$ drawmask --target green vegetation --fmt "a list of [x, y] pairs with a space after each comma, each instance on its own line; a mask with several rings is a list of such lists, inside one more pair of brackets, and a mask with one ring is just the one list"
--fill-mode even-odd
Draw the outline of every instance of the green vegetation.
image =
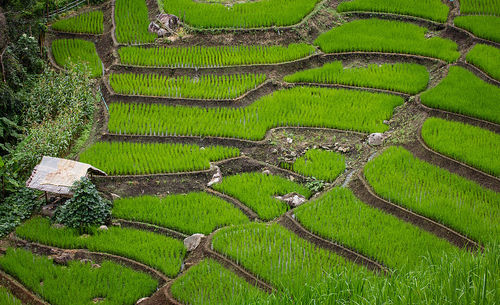
[[454, 19], [454, 24], [458, 27], [465, 29], [472, 33], [476, 36], [482, 38], [498, 42], [500, 42], [500, 31], [497, 29], [500, 28], [500, 17], [492, 16], [484, 16], [459, 16]]
[[312, 232], [330, 240], [343, 244], [383, 263], [392, 268], [407, 270], [412, 270], [423, 262], [423, 258], [428, 254], [434, 257], [440, 257], [445, 252], [451, 253], [454, 247], [446, 241], [435, 236], [428, 232], [413, 225], [365, 204], [356, 198], [349, 189], [335, 188], [318, 199], [297, 208], [294, 212], [299, 222]]
[[7, 305], [23, 305], [21, 301], [20, 301], [14, 296], [5, 288], [1, 286], [0, 287], [0, 304]]
[[341, 2], [337, 8], [338, 12], [363, 11], [389, 13], [414, 16], [422, 18], [429, 19], [440, 22], [446, 22], [450, 8], [439, 0], [408, 0], [404, 1], [396, 0], [353, 0], [346, 2]]
[[500, 0], [460, 0], [460, 12], [463, 14], [486, 14], [500, 16]]
[[266, 293], [253, 286], [240, 277], [225, 268], [217, 262], [211, 259], [207, 259], [192, 267], [184, 274], [175, 280], [171, 288], [172, 295], [178, 300], [185, 304], [200, 305], [239, 304], [261, 304], [268, 296]]
[[242, 46], [222, 46], [210, 47], [200, 46], [178, 47], [156, 47], [152, 48], [140, 47], [123, 47], [118, 50], [121, 63], [128, 65], [160, 67], [178, 68], [182, 67], [186, 68], [217, 67], [245, 65], [266, 64], [274, 64], [296, 60], [314, 54], [316, 50], [313, 46], [303, 43], [296, 44], [294, 43], [287, 46], [262, 46], [258, 45]]
[[109, 131], [113, 133], [130, 134], [153, 134], [234, 137], [255, 140], [263, 139], [268, 129], [280, 126], [297, 126], [320, 127], [344, 129], [365, 132], [384, 132], [389, 128], [382, 123], [393, 115], [393, 108], [403, 104], [403, 98], [386, 94], [378, 94], [349, 90], [341, 90], [321, 88], [297, 87], [292, 89], [277, 91], [256, 101], [246, 108], [201, 108], [157, 105], [114, 103], [110, 105], [110, 118], [108, 124]]
[[293, 164], [284, 163], [280, 164], [285, 168], [296, 172], [303, 175], [312, 177], [329, 182], [333, 182], [338, 176], [344, 172], [346, 167], [345, 162], [345, 158], [342, 154], [334, 152], [316, 149], [312, 149], [307, 151], [304, 155], [297, 159]]
[[492, 242], [497, 242], [500, 235], [500, 194], [482, 187], [475, 183], [430, 164], [415, 158], [411, 153], [400, 147], [390, 147], [382, 154], [371, 161], [365, 166], [364, 173], [366, 178], [377, 194], [388, 200], [446, 225], [485, 245]]
[[315, 6], [320, 0], [276, 0], [254, 1], [234, 4], [230, 7], [217, 3], [206, 3], [190, 0], [164, 0], [158, 2], [163, 10], [181, 17], [185, 23], [198, 28], [251, 28], [294, 25], [298, 23], [308, 14], [313, 10]]
[[372, 64], [366, 67], [360, 67], [344, 68], [340, 60], [335, 62], [326, 64], [320, 68], [301, 71], [291, 75], [285, 76], [284, 80], [288, 82], [301, 83], [317, 83], [338, 84], [390, 90], [400, 92], [415, 94], [426, 89], [429, 79], [429, 73], [425, 67], [420, 65], [404, 63], [396, 64], [384, 64], [382, 65]]
[[52, 25], [52, 29], [58, 31], [78, 33], [101, 34], [103, 33], [103, 12], [99, 10], [97, 11], [92, 11], [85, 13], [69, 18], [56, 21]]
[[299, 184], [278, 176], [270, 175], [266, 175], [259, 173], [243, 173], [243, 174], [227, 177], [225, 177], [221, 183], [215, 184], [212, 187], [216, 190], [233, 197], [237, 199], [257, 213], [260, 218], [264, 220], [271, 220], [279, 216], [287, 211], [289, 207], [286, 203], [273, 197], [280, 195], [285, 195], [292, 192], [298, 193], [308, 198], [313, 194], [305, 187]]
[[435, 87], [425, 92], [421, 96], [421, 100], [423, 104], [429, 107], [441, 109], [490, 121], [496, 123], [500, 123], [500, 88], [485, 82], [466, 69], [456, 66], [451, 66], [445, 79]]
[[500, 82], [500, 49], [488, 45], [482, 44], [476, 44], [472, 50], [467, 54], [466, 61], [478, 67], [484, 71], [489, 75]]
[[451, 63], [458, 59], [460, 55], [457, 49], [457, 44], [452, 41], [438, 37], [426, 38], [429, 29], [403, 22], [374, 19], [366, 19], [353, 21], [342, 25], [322, 34], [315, 40], [315, 44], [319, 46], [322, 51], [329, 53], [349, 52], [356, 51], [379, 52], [413, 54], [437, 58]]
[[24, 187], [20, 187], [4, 199], [0, 205], [0, 237], [3, 237], [11, 232], [16, 226], [20, 225], [23, 220], [30, 218], [33, 213], [41, 208], [44, 202], [38, 199], [39, 195], [34, 190]]
[[496, 176], [500, 177], [500, 139], [500, 135], [496, 133], [477, 127], [457, 122], [448, 121], [436, 118], [430, 118], [424, 124], [421, 131], [423, 139], [429, 147], [443, 154], [453, 158]]
[[249, 221], [247, 217], [238, 209], [231, 204], [215, 196], [200, 191], [200, 193], [192, 193], [176, 195], [171, 195], [161, 198], [150, 196], [135, 197], [119, 199], [114, 201], [113, 216], [118, 218], [149, 223], [173, 229], [187, 234], [202, 233], [207, 235], [219, 228], [224, 226], [241, 224]]
[[110, 74], [109, 78], [110, 84], [114, 91], [121, 94], [156, 96], [179, 98], [221, 99], [230, 99], [238, 97], [250, 90], [254, 89], [265, 81], [266, 77], [264, 74], [241, 74], [216, 76], [214, 75], [205, 75], [198, 78], [192, 78], [187, 76], [183, 76], [172, 78], [156, 74], [142, 74], [124, 73], [122, 74]]
[[90, 72], [90, 77], [100, 77], [103, 72], [103, 65], [97, 53], [94, 43], [92, 42], [80, 39], [57, 39], [52, 42], [52, 53], [57, 64], [62, 67], [66, 67], [81, 63], [87, 65]]
[[117, 41], [121, 43], [133, 44], [148, 43], [154, 42], [156, 38], [156, 34], [150, 33], [148, 30], [149, 23], [148, 10], [145, 0], [116, 0], [115, 5], [115, 18], [116, 26], [115, 33]]
[[219, 146], [212, 146], [202, 149], [196, 145], [148, 143], [114, 142], [97, 142], [79, 156], [81, 162], [88, 163], [102, 170], [111, 175], [126, 175], [153, 174], [179, 172], [205, 170], [210, 168], [210, 162], [220, 161], [221, 160], [239, 156], [239, 149]]
[[57, 247], [71, 249], [76, 249], [85, 248], [91, 251], [102, 252], [126, 257], [140, 262], [157, 269], [170, 277], [176, 276], [180, 269], [186, 251], [181, 241], [155, 233], [127, 228], [111, 227], [107, 230], [99, 230], [91, 228], [88, 235], [80, 235], [77, 229], [63, 228], [53, 228], [47, 218], [35, 217], [25, 223], [16, 229], [16, 234], [22, 238], [35, 242]]
[[[54, 264], [51, 260], [46, 257], [34, 255], [30, 252], [23, 249], [16, 249], [8, 248], [5, 256], [0, 257], [0, 267], [13, 276], [20, 280], [22, 284], [42, 297], [53, 305], [86, 305], [95, 303], [95, 298], [103, 298], [102, 304], [112, 305], [133, 304], [139, 299], [153, 293], [159, 283], [147, 274], [141, 273], [109, 261], [105, 261], [100, 264], [101, 268], [93, 268], [91, 264], [82, 263], [78, 261], [70, 261], [67, 267]], [[0, 292], [0, 304], [22, 304], [19, 302], [7, 303], [3, 302]]]

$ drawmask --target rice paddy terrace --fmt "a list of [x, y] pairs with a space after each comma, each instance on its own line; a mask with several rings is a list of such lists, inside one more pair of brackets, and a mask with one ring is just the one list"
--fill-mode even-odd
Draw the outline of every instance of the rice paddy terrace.
[[[38, 215], [21, 224], [7, 241], [12, 247], [0, 249], [0, 304], [193, 304], [500, 304], [500, 54], [500, 0], [258, 0], [254, 1], [210, 0], [112, 0], [97, 6], [87, 6], [50, 23], [46, 44], [54, 70], [85, 62], [103, 97], [95, 127], [98, 131], [77, 158], [105, 171], [109, 176], [92, 178], [100, 191], [117, 194], [112, 211], [113, 221], [106, 231], [96, 229], [83, 236], [76, 230], [51, 226], [49, 219]], [[179, 16], [179, 25], [162, 38], [147, 29], [160, 12]], [[187, 252], [182, 240], [195, 233], [204, 234], [197, 249]], [[306, 202], [295, 207], [282, 199], [292, 193]], [[51, 259], [66, 255], [71, 258], [62, 264]]]

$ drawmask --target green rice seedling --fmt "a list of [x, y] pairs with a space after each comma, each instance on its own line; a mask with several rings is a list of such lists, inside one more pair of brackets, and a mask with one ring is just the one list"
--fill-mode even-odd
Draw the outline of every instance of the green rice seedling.
[[463, 14], [476, 14], [493, 15], [500, 16], [500, 0], [460, 0], [460, 12]]
[[383, 120], [388, 120], [392, 116], [394, 107], [402, 105], [404, 101], [401, 97], [387, 94], [380, 94], [349, 90], [303, 87], [297, 87], [292, 89], [280, 90], [261, 98], [247, 107], [241, 108], [212, 108], [208, 109], [191, 107], [116, 103], [110, 104], [110, 118], [108, 124], [109, 131], [113, 133], [133, 134], [182, 135], [232, 137], [258, 140], [263, 138], [269, 129], [281, 126], [297, 126], [320, 127], [344, 129], [365, 132], [384, 132], [389, 128], [383, 124]]
[[221, 99], [230, 99], [238, 97], [250, 90], [254, 89], [265, 81], [266, 77], [264, 74], [248, 74], [224, 75], [220, 76], [212, 75], [205, 75], [198, 78], [192, 78], [187, 76], [183, 76], [171, 78], [157, 74], [135, 74], [131, 73], [115, 74], [111, 73], [109, 77], [109, 81], [111, 86], [115, 92], [122, 94], [157, 96], [177, 98]]
[[434, 257], [439, 257], [445, 253], [451, 253], [455, 249], [450, 243], [426, 231], [365, 204], [356, 198], [350, 190], [343, 188], [335, 188], [323, 196], [301, 206], [294, 210], [295, 215], [299, 222], [312, 232], [330, 240], [345, 245], [379, 261], [392, 269], [405, 270], [414, 270], [416, 266], [424, 263], [423, 259], [428, 253]]
[[241, 304], [263, 304], [269, 296], [263, 291], [253, 286], [232, 272], [226, 269], [217, 262], [211, 259], [205, 259], [197, 265], [192, 267], [184, 274], [175, 280], [171, 288], [171, 292], [174, 298], [185, 304], [200, 305]]
[[285, 202], [273, 197], [280, 195], [285, 195], [289, 193], [296, 192], [308, 198], [313, 194], [307, 188], [299, 184], [278, 176], [270, 175], [265, 175], [261, 173], [243, 173], [243, 174], [227, 177], [225, 177], [221, 183], [215, 184], [212, 187], [216, 190], [233, 197], [237, 199], [257, 213], [260, 218], [264, 220], [271, 220], [279, 216], [287, 211], [289, 207]]
[[231, 204], [215, 196], [202, 192], [176, 195], [171, 195], [161, 198], [150, 196], [146, 196], [126, 198], [115, 200], [112, 213], [114, 217], [124, 219], [143, 222], [170, 228], [183, 233], [190, 234], [198, 233], [209, 234], [218, 228], [230, 225], [234, 225], [246, 223], [249, 221], [245, 214]]
[[148, 43], [154, 42], [157, 36], [158, 35], [148, 32], [149, 23], [148, 10], [145, 0], [116, 0], [114, 14], [116, 26], [115, 32], [117, 41], [121, 43], [133, 44]]
[[312, 149], [307, 151], [304, 155], [300, 157], [292, 164], [282, 163], [282, 167], [296, 172], [303, 175], [312, 177], [329, 182], [333, 182], [338, 176], [344, 172], [346, 167], [345, 162], [345, 158], [342, 154], [334, 152], [316, 149]]
[[408, 151], [400, 147], [390, 147], [380, 155], [372, 160], [365, 166], [364, 175], [377, 194], [391, 202], [402, 206], [422, 215], [433, 219], [462, 233], [483, 244], [498, 242], [500, 235], [500, 194], [484, 188], [473, 182], [416, 158]]
[[467, 62], [471, 63], [484, 71], [489, 75], [500, 82], [500, 49], [488, 45], [482, 44], [478, 44], [473, 47], [473, 49], [467, 54], [466, 58]]
[[413, 94], [420, 92], [426, 89], [429, 79], [429, 73], [425, 67], [421, 65], [404, 63], [398, 64], [385, 64], [381, 65], [373, 64], [366, 67], [344, 68], [341, 61], [336, 61], [325, 65], [319, 68], [301, 71], [291, 75], [285, 76], [284, 80], [287, 82], [300, 83], [315, 83], [338, 84], [363, 87], [382, 89]]
[[230, 6], [217, 3], [206, 3], [190, 0], [164, 0], [159, 2], [165, 12], [171, 13], [181, 17], [182, 21], [194, 27], [201, 28], [257, 28], [279, 26], [290, 26], [298, 23], [313, 10], [316, 5], [320, 0], [277, 0], [255, 1], [235, 3]]
[[92, 42], [80, 39], [57, 39], [52, 42], [52, 53], [57, 64], [62, 67], [67, 67], [67, 66], [81, 63], [87, 65], [90, 73], [90, 77], [98, 77], [102, 76], [103, 70], [103, 65], [97, 53], [94, 43]]
[[404, 1], [396, 0], [351, 0], [353, 1], [342, 2], [338, 5], [337, 10], [339, 12], [360, 11], [377, 12], [398, 14], [414, 16], [439, 22], [446, 22], [450, 8], [439, 0], [408, 0]]
[[129, 175], [152, 174], [193, 171], [205, 170], [210, 168], [210, 162], [220, 161], [221, 160], [239, 156], [239, 149], [235, 148], [219, 146], [210, 146], [203, 149], [196, 145], [151, 143], [109, 142], [97, 142], [80, 154], [80, 161], [90, 164], [102, 170], [111, 175]]
[[500, 177], [500, 135], [496, 133], [474, 126], [457, 122], [448, 121], [437, 118], [429, 118], [424, 124], [421, 131], [422, 137], [426, 144], [434, 150], [491, 174]]
[[421, 100], [423, 104], [429, 107], [440, 109], [482, 119], [496, 123], [500, 123], [500, 89], [496, 86], [488, 84], [479, 78], [473, 73], [461, 67], [455, 66], [451, 66], [447, 75], [443, 81], [435, 87], [425, 92], [421, 96]]
[[[22, 305], [22, 302], [19, 300], [14, 296], [5, 288], [0, 286], [0, 304], [7, 305]], [[1, 260], [1, 256], [0, 258]]]
[[235, 66], [242, 65], [273, 64], [287, 62], [300, 59], [315, 53], [316, 49], [311, 45], [303, 43], [293, 43], [287, 46], [281, 46], [277, 45], [271, 46], [250, 45], [248, 46], [219, 46], [211, 47], [199, 46], [177, 47], [158, 47], [150, 48], [133, 46], [119, 48], [118, 53], [122, 64], [140, 66], [164, 67], [175, 68], [198, 68]]
[[[54, 305], [84, 305], [99, 303], [112, 305], [133, 304], [140, 298], [151, 295], [156, 289], [158, 282], [148, 275], [109, 261], [100, 262], [100, 268], [95, 268], [90, 264], [77, 261], [70, 261], [67, 266], [55, 265], [53, 261], [44, 256], [35, 256], [30, 252], [23, 249], [8, 248], [5, 256], [0, 257], [0, 267], [8, 273], [18, 279], [22, 284]], [[21, 302], [5, 303], [0, 301], [1, 304], [21, 304]], [[98, 298], [102, 301], [96, 303]]]
[[457, 44], [450, 40], [438, 37], [426, 38], [428, 29], [404, 22], [383, 20], [379, 19], [366, 19], [349, 22], [320, 35], [315, 41], [315, 45], [319, 46], [321, 50], [327, 53], [352, 52], [355, 51], [378, 52], [397, 53], [412, 54], [437, 58], [451, 63], [458, 59], [460, 55], [457, 49]]
[[78, 249], [83, 248], [93, 251], [107, 253], [126, 257], [145, 264], [158, 270], [170, 277], [175, 277], [180, 270], [186, 251], [181, 241], [155, 233], [133, 229], [116, 227], [111, 227], [106, 231], [93, 228], [87, 235], [81, 235], [76, 229], [62, 228], [54, 228], [48, 219], [39, 217], [35, 217], [25, 223], [16, 229], [16, 234], [22, 238], [51, 246], [69, 249]]
[[70, 18], [58, 20], [51, 25], [52, 29], [58, 31], [77, 33], [102, 34], [103, 32], [103, 12], [99, 10], [95, 11], [92, 11], [75, 16]]
[[456, 26], [467, 30], [476, 36], [482, 38], [497, 42], [500, 42], [500, 31], [497, 30], [500, 28], [500, 17], [494, 16], [459, 16], [454, 19], [454, 23]]

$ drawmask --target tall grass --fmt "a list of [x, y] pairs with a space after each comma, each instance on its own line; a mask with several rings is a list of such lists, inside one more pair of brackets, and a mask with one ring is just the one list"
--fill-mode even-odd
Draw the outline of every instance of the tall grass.
[[102, 63], [97, 53], [94, 43], [92, 42], [80, 39], [57, 39], [52, 42], [51, 49], [55, 60], [58, 65], [62, 67], [67, 67], [71, 65], [82, 63], [88, 66], [90, 77], [102, 77], [103, 69]]
[[112, 142], [97, 142], [80, 155], [80, 162], [88, 163], [112, 175], [123, 175], [130, 174], [134, 175], [143, 174], [152, 174], [202, 170], [209, 169], [211, 162], [217, 161], [233, 157], [239, 156], [239, 150], [236, 148], [217, 146], [210, 146], [202, 149], [196, 145], [148, 143]]
[[225, 177], [221, 183], [215, 184], [212, 187], [216, 190], [233, 197], [237, 199], [257, 213], [260, 218], [264, 220], [271, 220], [286, 212], [290, 207], [284, 202], [273, 197], [280, 195], [284, 195], [292, 192], [296, 192], [308, 198], [313, 194], [307, 188], [299, 184], [278, 176], [270, 175], [266, 175], [259, 173], [244, 173], [235, 176]]
[[319, 46], [321, 50], [327, 53], [333, 53], [359, 51], [378, 52], [399, 53], [421, 55], [441, 59], [448, 62], [453, 62], [459, 58], [460, 54], [457, 49], [457, 44], [450, 40], [438, 37], [426, 38], [428, 29], [404, 22], [383, 20], [379, 19], [366, 19], [349, 22], [320, 35], [315, 41], [315, 45]]
[[351, 0], [353, 1], [342, 2], [338, 5], [337, 10], [338, 12], [359, 11], [379, 12], [386, 13], [391, 13], [414, 16], [441, 22], [446, 22], [450, 8], [439, 0], [408, 0], [404, 1], [396, 0]]
[[372, 64], [366, 67], [362, 67], [344, 68], [341, 61], [338, 61], [326, 64], [320, 68], [311, 69], [297, 72], [291, 75], [285, 76], [284, 80], [288, 82], [301, 83], [315, 83], [338, 84], [363, 87], [383, 89], [413, 94], [415, 94], [426, 89], [429, 79], [429, 73], [425, 67], [420, 65], [404, 63], [396, 64], [384, 64], [382, 65]]
[[297, 126], [320, 127], [344, 129], [365, 132], [385, 132], [388, 127], [382, 123], [392, 116], [394, 107], [404, 104], [402, 98], [386, 94], [378, 94], [349, 90], [340, 90], [321, 88], [296, 87], [292, 89], [276, 91], [272, 94], [261, 98], [247, 107], [241, 108], [212, 108], [208, 109], [189, 107], [114, 103], [110, 105], [110, 118], [108, 124], [109, 131], [113, 133], [130, 134], [146, 134], [212, 136], [242, 138], [255, 140], [262, 139], [269, 129], [280, 126]]
[[205, 75], [198, 78], [193, 78], [186, 76], [182, 76], [173, 78], [164, 76], [157, 74], [137, 74], [129, 73], [115, 74], [111, 73], [109, 77], [110, 84], [115, 92], [123, 94], [158, 96], [178, 98], [222, 99], [230, 99], [238, 97], [242, 95], [249, 90], [254, 89], [265, 81], [266, 77], [264, 74], [242, 74], [217, 76], [213, 75]]
[[500, 16], [500, 0], [460, 0], [460, 12], [463, 14], [476, 14], [493, 15]]
[[500, 135], [496, 133], [474, 126], [457, 122], [448, 121], [437, 118], [430, 118], [424, 124], [421, 131], [423, 140], [431, 148], [443, 154], [453, 158], [496, 176], [500, 178]]
[[242, 212], [231, 204], [217, 197], [203, 192], [193, 193], [175, 195], [171, 195], [161, 198], [150, 196], [132, 197], [119, 199], [114, 201], [113, 216], [119, 218], [149, 223], [173, 229], [188, 234], [200, 233], [209, 234], [218, 228], [226, 226], [247, 223], [249, 220]]
[[213, 47], [199, 46], [177, 47], [156, 47], [152, 48], [138, 47], [123, 47], [118, 50], [121, 63], [128, 65], [160, 67], [179, 68], [194, 68], [217, 67], [263, 64], [272, 64], [291, 61], [306, 57], [315, 53], [315, 47], [304, 43], [293, 43], [287, 46], [280, 46], [276, 45], [270, 46], [251, 45], [247, 46], [217, 46]]
[[380, 155], [371, 161], [365, 166], [364, 175], [377, 194], [390, 201], [428, 217], [454, 229], [483, 244], [497, 242], [500, 236], [500, 194], [484, 188], [473, 182], [416, 158], [408, 151], [400, 147], [390, 147]]
[[500, 81], [500, 49], [488, 45], [482, 44], [476, 44], [469, 52], [466, 57], [466, 61], [478, 67], [484, 71], [489, 75], [495, 79]]
[[459, 16], [454, 19], [454, 24], [458, 27], [465, 29], [472, 33], [476, 36], [497, 42], [500, 42], [500, 31], [497, 29], [500, 28], [500, 17], [494, 16], [482, 16]]
[[211, 259], [205, 259], [197, 265], [192, 267], [184, 274], [175, 280], [171, 288], [172, 295], [178, 300], [185, 304], [207, 305], [232, 304], [260, 304], [268, 298], [268, 295], [263, 291], [253, 286], [240, 277], [225, 268], [217, 262]]
[[254, 28], [278, 26], [287, 26], [297, 24], [308, 14], [313, 10], [315, 6], [320, 0], [270, 0], [235, 3], [230, 6], [217, 3], [206, 3], [190, 0], [164, 0], [159, 3], [164, 11], [179, 16], [183, 21], [192, 26], [200, 28]]
[[157, 36], [157, 35], [149, 32], [148, 29], [149, 24], [148, 9], [145, 0], [116, 0], [114, 15], [116, 26], [115, 32], [117, 41], [121, 43], [133, 44], [148, 43], [154, 42]]
[[53, 30], [67, 32], [80, 33], [99, 34], [103, 34], [103, 12], [99, 10], [86, 12], [73, 17], [56, 21], [51, 26]]
[[449, 72], [445, 79], [437, 86], [425, 92], [421, 96], [421, 100], [424, 105], [431, 107], [445, 110], [486, 120], [496, 123], [500, 123], [500, 89], [496, 86], [488, 84], [479, 78], [473, 73], [461, 67], [453, 66], [449, 68]]
[[[0, 304], [7, 305], [22, 305], [23, 303], [14, 296], [5, 288], [0, 286]], [[1, 256], [0, 258], [1, 260]]]
[[91, 251], [113, 254], [129, 258], [145, 264], [158, 270], [170, 277], [176, 276], [180, 269], [186, 251], [181, 241], [155, 233], [125, 228], [111, 227], [106, 231], [92, 229], [88, 235], [80, 235], [77, 230], [66, 228], [53, 228], [47, 218], [35, 217], [22, 225], [16, 229], [16, 234], [21, 237], [28, 240], [52, 246], [69, 249], [85, 248]]
[[424, 261], [424, 257], [429, 254], [435, 257], [439, 257], [445, 253], [451, 253], [454, 247], [446, 241], [437, 237], [426, 231], [365, 204], [356, 198], [349, 189], [335, 188], [316, 200], [298, 207], [294, 212], [299, 222], [312, 232], [330, 240], [341, 243], [381, 262], [394, 270], [405, 271], [413, 270]]
[[312, 149], [307, 151], [304, 155], [298, 158], [293, 164], [284, 163], [280, 164], [285, 168], [306, 176], [314, 177], [321, 180], [332, 182], [341, 174], [344, 172], [346, 167], [345, 162], [345, 158], [342, 154], [330, 151], [325, 151], [317, 149]]
[[[54, 305], [86, 305], [95, 303], [95, 298], [103, 298], [102, 303], [112, 305], [133, 304], [139, 299], [153, 293], [159, 283], [147, 274], [141, 273], [109, 261], [105, 261], [100, 264], [101, 268], [93, 268], [90, 264], [77, 261], [70, 261], [67, 267], [54, 264], [51, 260], [44, 256], [36, 256], [27, 250], [8, 248], [5, 256], [0, 257], [0, 267], [8, 273], [20, 280], [22, 284]], [[21, 304], [21, 302], [8, 303], [0, 302], [2, 304]]]

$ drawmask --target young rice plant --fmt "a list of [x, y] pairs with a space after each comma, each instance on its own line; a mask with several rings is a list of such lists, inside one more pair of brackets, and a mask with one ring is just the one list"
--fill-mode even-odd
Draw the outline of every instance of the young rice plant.
[[476, 44], [469, 52], [466, 57], [467, 62], [471, 63], [484, 71], [493, 78], [500, 81], [500, 49], [495, 47], [483, 44]]
[[[23, 305], [23, 303], [13, 295], [5, 288], [1, 286], [0, 287], [0, 304], [7, 305]], [[1, 260], [1, 256], [0, 258]]]
[[293, 171], [305, 176], [313, 177], [317, 179], [329, 182], [333, 182], [338, 176], [344, 172], [346, 167], [345, 162], [345, 158], [342, 154], [330, 151], [325, 151], [317, 149], [312, 149], [307, 151], [304, 155], [298, 158], [293, 164], [284, 163], [280, 164], [285, 168]]
[[500, 16], [500, 0], [460, 0], [460, 12], [463, 14], [474, 14], [489, 15], [493, 15]]
[[458, 27], [465, 29], [477, 36], [486, 39], [497, 42], [500, 42], [500, 31], [497, 30], [500, 28], [500, 17], [494, 16], [489, 16], [480, 15], [476, 16], [459, 16], [454, 19], [454, 24]]
[[149, 24], [148, 9], [145, 0], [116, 0], [114, 14], [116, 25], [115, 33], [117, 41], [121, 43], [133, 44], [148, 43], [154, 42], [157, 36], [157, 35], [148, 31]]
[[56, 21], [52, 25], [52, 29], [58, 31], [77, 33], [99, 34], [103, 34], [103, 12], [99, 10], [95, 11], [92, 11], [85, 13], [69, 18]]
[[102, 76], [103, 70], [103, 65], [97, 53], [94, 43], [92, 42], [80, 39], [57, 39], [52, 42], [52, 53], [57, 64], [62, 67], [68, 67], [66, 66], [82, 63], [88, 66], [90, 77], [98, 77]]

